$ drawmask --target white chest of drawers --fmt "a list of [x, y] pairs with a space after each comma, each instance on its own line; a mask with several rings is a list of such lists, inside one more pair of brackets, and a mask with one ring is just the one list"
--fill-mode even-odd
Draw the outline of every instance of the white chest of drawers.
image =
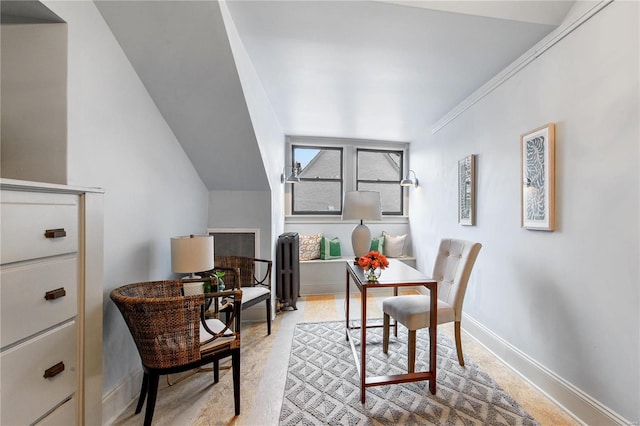
[[2, 179], [0, 198], [0, 384], [0, 424], [101, 424], [102, 314], [102, 193], [98, 190]]

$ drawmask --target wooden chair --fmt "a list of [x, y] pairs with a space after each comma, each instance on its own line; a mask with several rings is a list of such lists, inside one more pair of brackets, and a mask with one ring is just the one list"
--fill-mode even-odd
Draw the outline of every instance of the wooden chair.
[[[455, 339], [459, 364], [464, 367], [464, 361], [461, 343], [461, 329], [462, 307], [468, 280], [482, 244], [454, 239], [443, 239], [440, 243], [438, 254], [434, 266], [432, 278], [438, 281], [437, 323], [455, 322]], [[400, 323], [409, 329], [408, 372], [413, 372], [415, 367], [416, 339], [416, 330], [429, 327], [430, 323], [430, 297], [425, 295], [406, 295], [387, 298], [383, 302], [383, 352], [387, 354], [389, 341], [390, 316]]]
[[[245, 309], [264, 301], [266, 305], [266, 314], [268, 335], [271, 335], [271, 281], [272, 261], [260, 259], [238, 256], [216, 256], [214, 261], [216, 268], [229, 269], [227, 268], [240, 269], [240, 277], [239, 282], [234, 278], [225, 276], [223, 279], [227, 288], [231, 287], [241, 289], [243, 293], [242, 300], [242, 309]], [[201, 275], [208, 276], [212, 275], [213, 270], [199, 273]], [[260, 278], [257, 278], [258, 271], [261, 271]]]
[[[208, 280], [203, 278], [191, 279], [134, 283], [114, 289], [110, 296], [122, 314], [132, 336], [140, 355], [144, 372], [141, 391], [135, 413], [139, 413], [148, 395], [144, 422], [145, 426], [151, 425], [155, 406], [160, 375], [177, 373], [194, 369], [203, 365], [213, 363], [214, 383], [219, 381], [219, 360], [231, 356], [235, 415], [240, 415], [240, 321], [242, 298], [242, 292], [235, 289], [189, 296], [183, 296], [183, 283]], [[224, 323], [216, 316], [220, 306], [229, 307], [231, 312]], [[212, 299], [213, 318], [205, 318], [205, 299]]]

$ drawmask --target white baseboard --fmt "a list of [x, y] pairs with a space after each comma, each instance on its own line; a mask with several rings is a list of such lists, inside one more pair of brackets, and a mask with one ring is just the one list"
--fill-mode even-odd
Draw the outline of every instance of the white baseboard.
[[518, 374], [554, 401], [571, 415], [579, 422], [590, 425], [631, 425], [630, 421], [625, 419], [559, 376], [554, 373], [507, 342], [468, 315], [463, 314], [462, 328], [477, 341]]
[[133, 400], [139, 396], [143, 372], [141, 368], [128, 374], [111, 392], [103, 396], [102, 407], [102, 425], [112, 425], [115, 421], [130, 404]]

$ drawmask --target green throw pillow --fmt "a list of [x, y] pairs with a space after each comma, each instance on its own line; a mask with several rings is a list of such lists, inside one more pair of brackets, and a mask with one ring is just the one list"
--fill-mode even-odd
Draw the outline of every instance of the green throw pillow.
[[382, 254], [384, 254], [383, 249], [384, 251], [384, 242], [385, 236], [382, 236], [378, 237], [372, 238], [370, 249], [370, 251], [377, 251], [381, 253]]
[[320, 256], [322, 260], [324, 260], [341, 257], [341, 249], [340, 242], [338, 237], [331, 239], [326, 238], [323, 236], [320, 243]]

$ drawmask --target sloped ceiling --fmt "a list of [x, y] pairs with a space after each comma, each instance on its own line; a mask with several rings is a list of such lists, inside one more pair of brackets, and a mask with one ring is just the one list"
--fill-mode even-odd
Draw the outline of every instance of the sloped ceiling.
[[205, 184], [209, 190], [269, 190], [269, 185], [229, 44], [218, 3], [210, 1], [103, 1], [95, 3], [160, 111], [178, 139]]
[[3, 24], [8, 23], [17, 24], [40, 23], [64, 23], [64, 21], [40, 2], [35, 0], [2, 0], [0, 3], [0, 22]]
[[[329, 136], [411, 142], [456, 105], [557, 27], [572, 5], [573, 1], [474, 1], [470, 2], [388, 1], [299, 1], [227, 1], [233, 22], [262, 83], [285, 135]], [[96, 1], [98, 8], [209, 189], [268, 189], [268, 184], [217, 1]]]

